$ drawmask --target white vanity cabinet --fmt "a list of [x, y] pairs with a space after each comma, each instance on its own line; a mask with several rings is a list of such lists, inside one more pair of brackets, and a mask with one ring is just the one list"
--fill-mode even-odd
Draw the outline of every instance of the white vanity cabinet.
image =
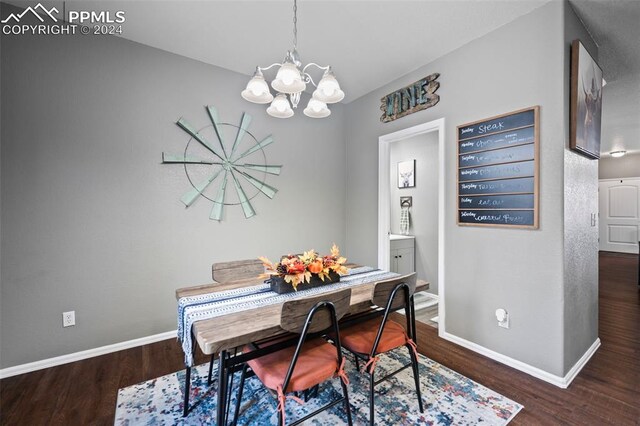
[[390, 271], [405, 275], [415, 272], [415, 237], [413, 236], [390, 234]]

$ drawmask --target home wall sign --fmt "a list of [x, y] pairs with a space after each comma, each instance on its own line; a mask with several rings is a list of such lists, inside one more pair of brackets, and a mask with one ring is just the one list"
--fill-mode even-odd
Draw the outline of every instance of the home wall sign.
[[434, 73], [426, 77], [381, 98], [381, 104], [380, 108], [383, 113], [380, 118], [381, 122], [389, 122], [413, 113], [419, 111], [429, 108], [435, 105], [439, 102], [439, 95], [435, 94], [440, 85], [436, 80], [440, 74]]
[[[240, 205], [246, 219], [256, 214], [250, 201], [261, 193], [271, 199], [275, 196], [277, 189], [266, 183], [267, 175], [280, 175], [282, 165], [268, 165], [264, 149], [275, 141], [271, 135], [259, 141], [248, 130], [252, 117], [244, 112], [238, 125], [221, 122], [215, 107], [205, 106], [211, 124], [198, 130], [183, 117], [175, 123], [190, 136], [182, 154], [172, 154], [162, 153], [162, 164], [182, 164], [191, 188], [179, 199], [187, 208], [193, 205], [197, 199], [204, 198], [213, 203], [209, 218], [218, 221], [222, 221], [223, 207]], [[226, 191], [229, 185], [233, 187], [234, 191]], [[217, 139], [217, 144], [211, 141]]]
[[457, 198], [458, 202], [457, 223], [463, 226], [495, 226], [538, 229], [539, 171], [539, 105], [463, 125], [457, 127], [458, 168], [457, 179]]

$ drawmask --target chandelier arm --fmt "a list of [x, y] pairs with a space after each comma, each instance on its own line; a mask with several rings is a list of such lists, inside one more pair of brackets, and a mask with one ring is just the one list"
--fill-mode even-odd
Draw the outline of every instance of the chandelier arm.
[[330, 70], [331, 66], [321, 66], [315, 63], [308, 63], [302, 70], [303, 73], [306, 73], [306, 69], [312, 65], [324, 71]]
[[310, 83], [309, 82], [315, 87], [317, 87], [317, 85], [314, 81], [310, 74], [306, 73], [304, 73], [305, 80], [308, 80], [304, 82], [306, 83]]
[[274, 63], [266, 67], [262, 67], [258, 66], [256, 68], [262, 72], [262, 71], [266, 71], [274, 67], [275, 66], [281, 66], [284, 64], [280, 63]]

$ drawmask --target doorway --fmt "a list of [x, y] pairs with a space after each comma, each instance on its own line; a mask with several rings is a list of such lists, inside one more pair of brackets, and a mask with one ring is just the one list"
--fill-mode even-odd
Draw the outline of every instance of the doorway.
[[[379, 137], [378, 230], [378, 268], [391, 271], [393, 264], [397, 268], [410, 262], [405, 262], [405, 258], [395, 258], [407, 251], [408, 246], [414, 244], [413, 249], [414, 256], [425, 256], [428, 251], [425, 247], [416, 246], [412, 235], [407, 237], [399, 235], [400, 209], [401, 198], [410, 192], [416, 197], [411, 203], [424, 202], [418, 189], [430, 187], [438, 193], [433, 199], [438, 203], [430, 220], [435, 220], [437, 236], [431, 251], [437, 262], [437, 274], [431, 278], [423, 276], [425, 269], [414, 259], [412, 267], [417, 266], [418, 279], [429, 280], [432, 286], [431, 292], [437, 294], [437, 325], [440, 330], [444, 330], [445, 319], [444, 290], [445, 275], [444, 266], [444, 162], [445, 118], [418, 125]], [[420, 169], [420, 163], [413, 164], [414, 169], [413, 181], [409, 183], [416, 191], [407, 191], [406, 186], [407, 171], [403, 169], [411, 166], [414, 159], [406, 155], [402, 156], [392, 155], [392, 151], [403, 142], [409, 143], [416, 149], [420, 149], [420, 141], [428, 143], [436, 137], [435, 149], [429, 149], [431, 158], [431, 167], [436, 166], [438, 171]], [[427, 303], [424, 295], [416, 298], [416, 309], [419, 303]], [[391, 256], [391, 242], [394, 242], [394, 257]], [[399, 174], [399, 167], [404, 172], [402, 180]], [[429, 238], [435, 238], [432, 231]], [[414, 221], [421, 218], [416, 216]], [[403, 187], [399, 191], [396, 187]], [[436, 161], [432, 161], [435, 155]]]
[[599, 181], [599, 250], [626, 253], [638, 253], [640, 236], [640, 178], [622, 178], [618, 179], [603, 179]]

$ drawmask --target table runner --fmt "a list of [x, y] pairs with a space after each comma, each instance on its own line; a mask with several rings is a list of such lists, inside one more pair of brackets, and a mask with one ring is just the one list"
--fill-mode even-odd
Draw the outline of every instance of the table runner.
[[178, 329], [177, 336], [185, 353], [185, 365], [193, 366], [193, 337], [190, 331], [194, 322], [213, 318], [232, 313], [254, 309], [295, 299], [312, 296], [365, 283], [386, 280], [400, 276], [400, 274], [367, 267], [352, 268], [349, 273], [341, 277], [340, 282], [333, 284], [285, 294], [279, 294], [270, 290], [269, 284], [260, 284], [237, 289], [227, 290], [193, 296], [183, 297], [178, 300]]

